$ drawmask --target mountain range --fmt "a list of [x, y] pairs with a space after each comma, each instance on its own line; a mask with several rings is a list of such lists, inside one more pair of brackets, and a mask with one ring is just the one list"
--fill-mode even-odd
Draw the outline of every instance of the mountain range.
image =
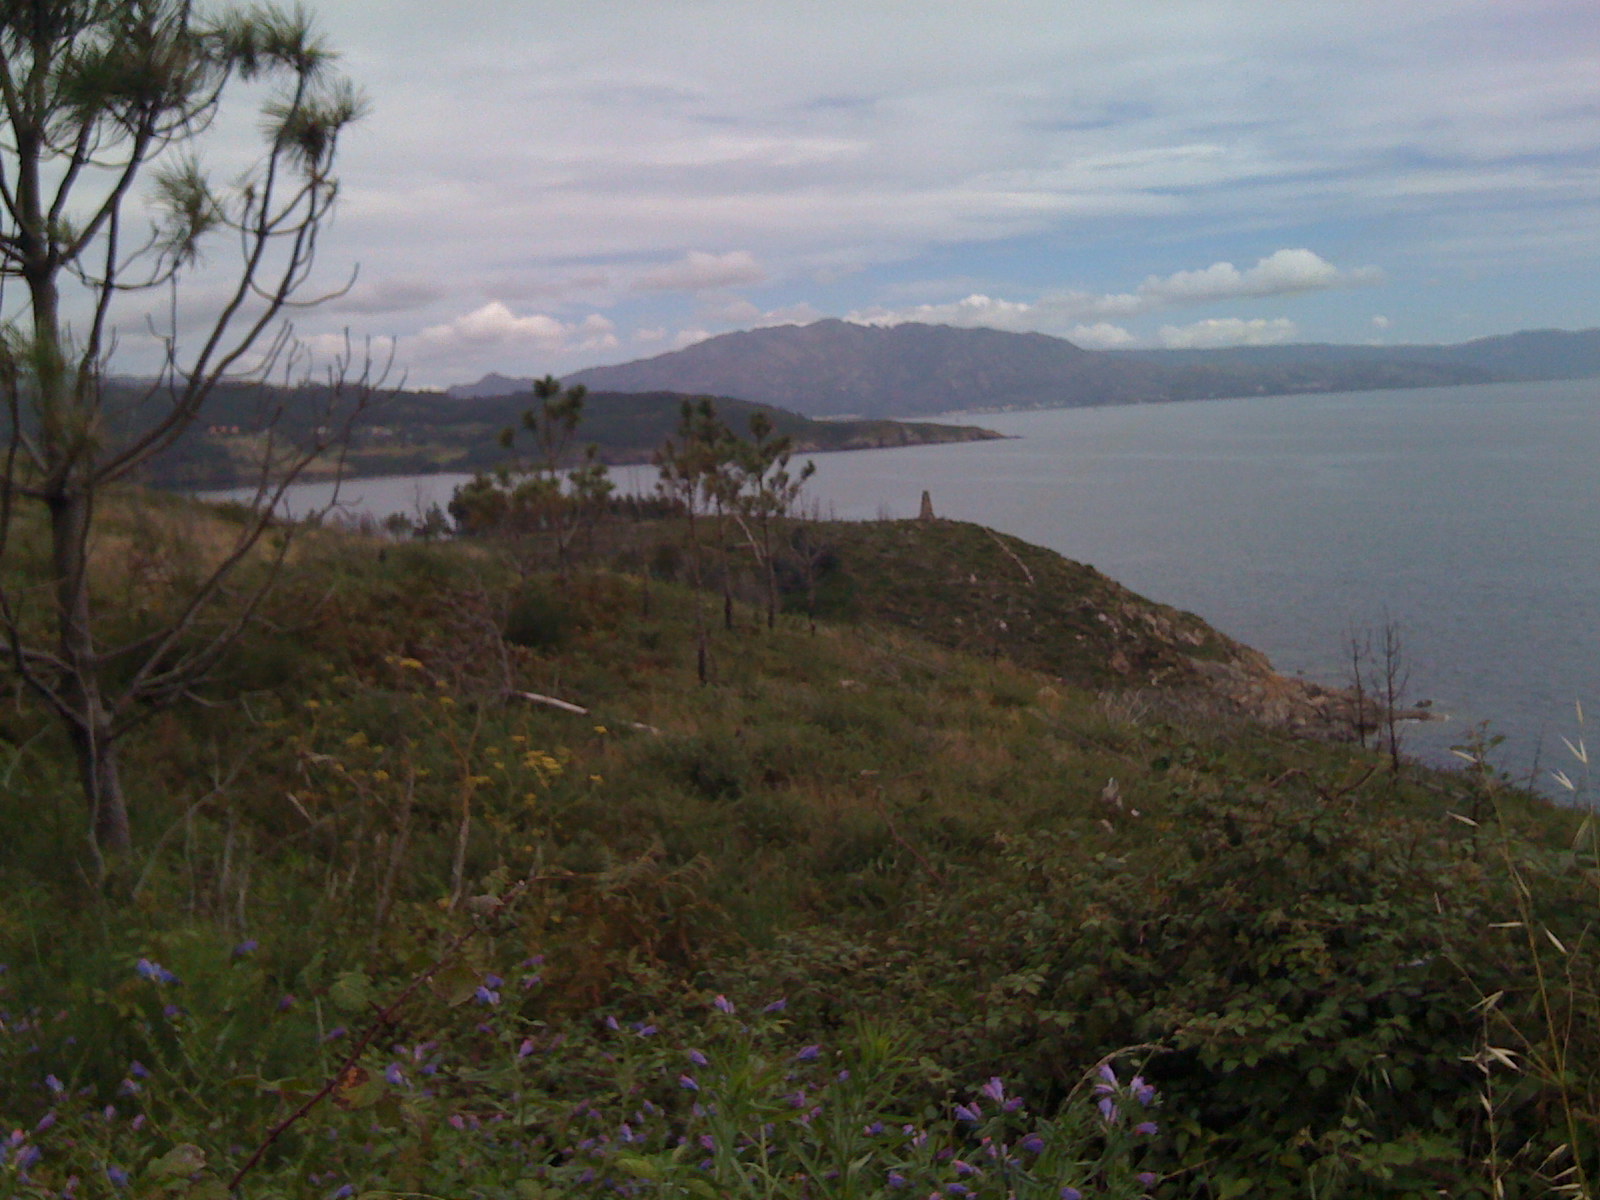
[[[831, 319], [804, 325], [778, 326], [724, 334], [677, 351], [622, 364], [591, 368], [570, 374], [563, 382], [611, 392], [661, 391], [736, 397], [813, 416], [903, 417], [957, 411], [1080, 406], [1573, 378], [1600, 375], [1600, 330], [1523, 332], [1451, 345], [1370, 346], [1310, 344], [1201, 350], [1088, 350], [1051, 335], [909, 323], [881, 328]], [[489, 375], [475, 384], [449, 389], [457, 397], [480, 397], [528, 390], [532, 381]]]

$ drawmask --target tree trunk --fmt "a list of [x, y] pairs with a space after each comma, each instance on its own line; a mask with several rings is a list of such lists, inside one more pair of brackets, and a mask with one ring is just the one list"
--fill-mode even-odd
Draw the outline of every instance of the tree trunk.
[[125, 795], [121, 786], [112, 718], [103, 702], [90, 616], [87, 552], [92, 506], [89, 496], [71, 490], [71, 484], [49, 502], [59, 635], [58, 652], [64, 671], [57, 688], [67, 711], [62, 714], [74, 751], [96, 845], [101, 851], [120, 855], [132, 847]]

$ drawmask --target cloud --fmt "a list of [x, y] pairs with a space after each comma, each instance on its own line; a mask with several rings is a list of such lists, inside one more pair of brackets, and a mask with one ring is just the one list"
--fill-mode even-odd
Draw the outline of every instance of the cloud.
[[414, 339], [426, 350], [441, 356], [463, 351], [528, 350], [546, 353], [588, 352], [613, 349], [620, 344], [612, 322], [600, 314], [592, 314], [577, 322], [568, 323], [544, 314], [517, 316], [501, 301], [494, 301], [446, 323], [425, 328]]
[[1068, 340], [1081, 347], [1091, 349], [1110, 349], [1126, 347], [1136, 343], [1136, 337], [1123, 327], [1107, 322], [1100, 322], [1093, 325], [1078, 325], [1067, 331], [1065, 335]]
[[691, 250], [682, 260], [642, 273], [634, 283], [635, 291], [702, 291], [725, 287], [759, 284], [766, 281], [767, 273], [748, 251], [734, 251], [720, 255]]
[[1236, 346], [1253, 346], [1282, 344], [1294, 341], [1300, 332], [1294, 322], [1285, 318], [1215, 318], [1199, 321], [1186, 326], [1163, 326], [1158, 334], [1162, 345], [1171, 349], [1200, 349]]
[[390, 276], [371, 280], [359, 280], [348, 293], [329, 303], [328, 311], [335, 314], [372, 315], [406, 312], [422, 308], [443, 298], [448, 294], [447, 289], [433, 279]]
[[1381, 315], [1374, 315], [1371, 319], [1371, 323], [1375, 328], [1382, 329], [1388, 329], [1392, 323], [1389, 317]]
[[1177, 272], [1164, 278], [1149, 277], [1140, 285], [1135, 298], [1139, 311], [1203, 303], [1224, 299], [1259, 298], [1381, 283], [1384, 274], [1372, 266], [1343, 271], [1308, 249], [1280, 249], [1242, 272], [1229, 262], [1217, 262], [1202, 270]]
[[1157, 311], [1239, 299], [1257, 299], [1381, 283], [1385, 276], [1375, 266], [1342, 270], [1308, 249], [1279, 249], [1244, 271], [1223, 260], [1199, 270], [1180, 271], [1167, 276], [1148, 276], [1133, 292], [1096, 294], [1084, 291], [1054, 292], [1032, 302], [1007, 300], [977, 292], [953, 303], [920, 305], [899, 309], [878, 307], [851, 314], [848, 319], [866, 324], [889, 325], [910, 322], [989, 327], [1013, 331], [1041, 331], [1071, 337], [1086, 326], [1090, 330], [1118, 328], [1103, 321], [1107, 318], [1126, 319]]
[[680, 330], [672, 339], [672, 343], [675, 349], [683, 349], [708, 339], [714, 335], [710, 331], [700, 328]]

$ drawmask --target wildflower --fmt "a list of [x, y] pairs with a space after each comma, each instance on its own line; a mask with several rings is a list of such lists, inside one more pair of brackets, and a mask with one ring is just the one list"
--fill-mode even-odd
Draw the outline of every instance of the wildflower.
[[957, 1174], [963, 1178], [971, 1176], [979, 1172], [977, 1168], [961, 1159], [954, 1159], [950, 1164]]
[[484, 1005], [498, 1005], [500, 1001], [500, 993], [485, 985], [479, 985], [474, 992], [474, 997], [477, 1002]]
[[803, 1062], [809, 1062], [817, 1060], [821, 1054], [821, 1049], [820, 1045], [813, 1044], [804, 1047], [795, 1054], [795, 1060]]
[[1021, 1149], [1031, 1154], [1037, 1155], [1043, 1151], [1046, 1145], [1044, 1137], [1037, 1133], [1032, 1133], [1025, 1137], [1020, 1144]]
[[841, 1083], [849, 1081], [851, 1074], [848, 1069], [841, 1069], [837, 1074], [836, 1081]]
[[1117, 1119], [1118, 1113], [1115, 1103], [1108, 1095], [1098, 1100], [1098, 1107], [1104, 1121], [1111, 1124]]
[[687, 1056], [692, 1064], [703, 1067], [708, 1065], [708, 1059], [702, 1052], [697, 1049], [690, 1049]]
[[1152, 1136], [1158, 1133], [1158, 1123], [1146, 1121], [1139, 1124], [1134, 1127], [1134, 1132], [1141, 1135]]
[[114, 1186], [120, 1188], [128, 1186], [130, 1179], [129, 1173], [124, 1169], [116, 1165], [112, 1164], [106, 1166], [105, 1170], [108, 1178]]
[[517, 1057], [521, 1059], [528, 1057], [535, 1051], [535, 1045], [534, 1040], [530, 1037], [524, 1039], [518, 1048]]
[[1114, 1090], [1118, 1082], [1114, 1071], [1109, 1064], [1102, 1064], [1097, 1071], [1101, 1081], [1095, 1085], [1095, 1091], [1104, 1093]]
[[908, 1180], [904, 1175], [897, 1171], [891, 1170], [887, 1176], [887, 1185], [891, 1188], [898, 1189], [907, 1186]]
[[864, 1128], [864, 1133], [869, 1136], [876, 1136], [881, 1135], [884, 1131], [884, 1127], [881, 1121], [875, 1121]]
[[279, 1012], [286, 1012], [290, 1010], [296, 1002], [296, 997], [292, 994], [284, 994], [278, 1001], [275, 1009]]
[[483, 985], [491, 989], [498, 989], [503, 986], [504, 981], [498, 974], [490, 973], [484, 976]]
[[619, 1023], [614, 1015], [608, 1015], [605, 1019], [604, 1023], [607, 1029], [614, 1032], [619, 1031], [620, 1027]]
[[346, 1036], [348, 1031], [344, 1025], [337, 1025], [328, 1031], [322, 1038], [322, 1042], [331, 1042], [342, 1038]]
[[714, 1138], [710, 1133], [700, 1135], [698, 1140], [701, 1148], [709, 1152], [714, 1152], [716, 1147]]
[[163, 1009], [163, 1016], [169, 1020], [175, 1020], [183, 1014], [182, 1008], [175, 1004], [168, 1004]]
[[331, 1200], [344, 1200], [354, 1194], [354, 1188], [352, 1184], [346, 1183], [332, 1193]]
[[385, 1068], [385, 1079], [391, 1086], [398, 1087], [404, 1086], [406, 1082], [401, 1066], [398, 1062], [392, 1062]]
[[1154, 1187], [1159, 1181], [1159, 1176], [1153, 1172], [1145, 1171], [1138, 1174], [1136, 1178], [1140, 1185], [1146, 1188]]
[[781, 998], [766, 1005], [762, 1010], [763, 1014], [774, 1014], [783, 1012], [787, 1006], [787, 999]]
[[1024, 1107], [1024, 1100], [1019, 1096], [1008, 1098], [1002, 1106], [1002, 1111], [1009, 1113], [1013, 1113]]
[[117, 1110], [114, 1105], [107, 1104], [102, 1111], [102, 1116], [104, 1120], [109, 1121], [114, 1120], [117, 1115]]
[[652, 1036], [658, 1032], [657, 1028], [654, 1024], [636, 1023], [634, 1029], [636, 1036], [643, 1038]]
[[735, 1006], [723, 994], [718, 994], [713, 1001], [714, 1006], [721, 1012], [727, 1014], [731, 1014], [735, 1012]]
[[945, 1186], [945, 1193], [950, 1196], [959, 1198], [971, 1195], [971, 1189], [965, 1185], [960, 1183], [951, 1183]]
[[999, 1077], [992, 1077], [980, 1089], [981, 1093], [990, 1098], [994, 1103], [999, 1104], [1003, 1103], [1005, 1099], [1005, 1094], [1003, 1082]]
[[1137, 1101], [1143, 1106], [1147, 1107], [1157, 1098], [1157, 1089], [1145, 1081], [1142, 1076], [1135, 1076], [1129, 1086], [1132, 1093]]
[[982, 1115], [976, 1106], [969, 1106], [957, 1104], [953, 1112], [958, 1120], [976, 1124], [982, 1121]]
[[1060, 1192], [1060, 1200], [1082, 1200], [1082, 1194], [1080, 1190], [1074, 1187], [1068, 1186], [1064, 1186]]
[[54, 1095], [61, 1095], [65, 1090], [65, 1086], [59, 1078], [53, 1074], [48, 1074], [45, 1079], [45, 1083], [47, 1087]]
[[57, 1116], [54, 1110], [50, 1110], [36, 1123], [35, 1132], [42, 1132], [52, 1127], [57, 1122]]
[[233, 957], [237, 958], [246, 956], [254, 952], [259, 946], [257, 939], [252, 938], [244, 941], [235, 946], [232, 952]]
[[698, 1083], [690, 1076], [686, 1074], [681, 1074], [678, 1079], [678, 1083], [681, 1089], [697, 1092], [699, 1091]]
[[149, 1077], [151, 1073], [141, 1062], [135, 1060], [130, 1063], [128, 1070], [128, 1074], [131, 1078], [140, 1079], [144, 1079]]

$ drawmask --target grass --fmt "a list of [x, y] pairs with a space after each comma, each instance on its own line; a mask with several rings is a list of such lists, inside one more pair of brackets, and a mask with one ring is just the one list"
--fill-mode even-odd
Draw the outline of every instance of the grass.
[[[326, 1197], [345, 1189], [456, 1197], [584, 1194], [890, 1196], [896, 1171], [917, 1193], [1268, 1196], [1540, 1195], [1593, 1174], [1599, 1028], [1591, 978], [1595, 845], [1577, 816], [1508, 787], [1489, 770], [1391, 775], [1364, 749], [1292, 736], [1195, 697], [1208, 679], [1189, 659], [1255, 668], [1250, 652], [1076, 564], [972, 525], [893, 522], [808, 528], [825, 564], [813, 630], [805, 578], [790, 577], [787, 611], [769, 632], [754, 583], [737, 580], [735, 628], [713, 633], [711, 683], [696, 680], [693, 593], [665, 574], [638, 574], [677, 530], [649, 524], [607, 530], [593, 562], [563, 581], [525, 547], [382, 542], [334, 529], [306, 530], [270, 606], [193, 707], [155, 717], [125, 747], [137, 848], [124, 890], [103, 896], [87, 880], [80, 811], [59, 734], [19, 690], [0, 711], [0, 816], [6, 826], [0, 921], [0, 1128], [18, 1130], [0, 1172], [17, 1195], [120, 1194], [111, 1166], [141, 1195], [212, 1196], [250, 1162], [241, 1195]], [[1156, 1134], [1102, 1119], [1095, 1066], [1127, 1046], [1154, 1046], [1129, 1060], [1163, 1096]], [[225, 516], [171, 506], [155, 534], [116, 508], [106, 540], [169, 562], [227, 532]], [[1027, 1100], [1030, 1125], [959, 1117], [991, 1076]], [[693, 1049], [714, 1066], [695, 1096], [676, 1083]], [[131, 556], [97, 558], [108, 595], [126, 583]], [[989, 1139], [1005, 1169], [959, 1175]], [[799, 1086], [824, 1104], [815, 1121], [783, 1098]], [[1515, 1068], [1482, 1064], [1485, 1045], [1512, 1048]], [[583, 714], [518, 699], [518, 692], [563, 698]], [[1049, 1154], [1017, 1149], [1038, 1133]]]

